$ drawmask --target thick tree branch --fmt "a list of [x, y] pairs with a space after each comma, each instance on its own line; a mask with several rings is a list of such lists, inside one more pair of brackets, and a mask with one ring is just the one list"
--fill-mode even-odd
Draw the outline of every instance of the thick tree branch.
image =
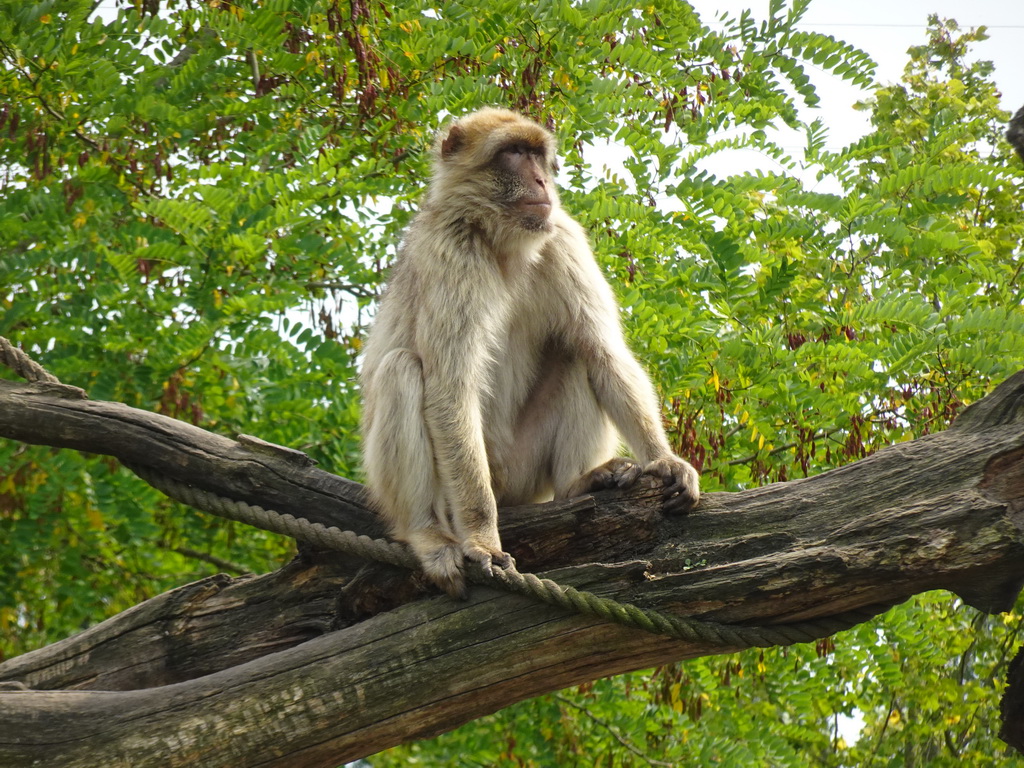
[[[359, 564], [333, 555], [312, 553], [274, 574], [235, 580], [218, 577], [168, 593], [63, 642], [0, 664], [0, 680], [22, 682], [37, 690], [0, 692], [0, 764], [114, 765], [331, 766], [403, 741], [439, 732], [527, 697], [602, 676], [730, 649], [675, 641], [582, 618], [522, 598], [476, 587], [466, 604], [424, 593], [407, 577], [385, 567], [357, 573]], [[729, 622], [773, 623], [827, 616], [943, 587], [984, 611], [1010, 608], [1024, 579], [1024, 371], [969, 409], [951, 430], [881, 451], [865, 460], [815, 477], [737, 493], [708, 494], [698, 509], [680, 519], [661, 516], [654, 489], [607, 493], [563, 503], [502, 510], [502, 537], [524, 571], [561, 567], [554, 579], [646, 607]], [[0, 437], [108, 454], [152, 466], [215, 492], [363, 532], [379, 531], [356, 485], [315, 469], [285, 449], [219, 437], [182, 423], [112, 404], [69, 397], [66, 388], [0, 382]]]
[[225, 496], [302, 516], [315, 522], [338, 525], [370, 535], [383, 536], [383, 527], [366, 505], [361, 485], [315, 468], [305, 454], [248, 437], [233, 440], [168, 417], [135, 409], [118, 403], [91, 401], [77, 388], [51, 383], [32, 384], [0, 380], [0, 436], [25, 442], [112, 456], [128, 464], [152, 467], [177, 480], [195, 484]]

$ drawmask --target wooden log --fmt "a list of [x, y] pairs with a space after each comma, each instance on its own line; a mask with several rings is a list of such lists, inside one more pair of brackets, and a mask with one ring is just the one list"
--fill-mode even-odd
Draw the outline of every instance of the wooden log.
[[[0, 694], [0, 765], [125, 766], [334, 766], [401, 742], [443, 731], [522, 699], [594, 678], [733, 649], [685, 643], [579, 616], [524, 598], [477, 586], [464, 604], [419, 589], [405, 577], [384, 568], [385, 580], [356, 575], [357, 562], [316, 553], [267, 576], [208, 580], [157, 598], [68, 640], [0, 664], [0, 679], [34, 688], [72, 688], [80, 690], [11, 690]], [[646, 607], [727, 622], [766, 624], [824, 617], [942, 587], [984, 611], [1010, 609], [1024, 579], [1024, 376], [1021, 371], [971, 408], [948, 431], [889, 448], [851, 465], [814, 477], [736, 493], [709, 494], [691, 514], [670, 518], [660, 514], [657, 491], [649, 486], [564, 502], [502, 510], [502, 538], [523, 570], [551, 570], [556, 580]], [[359, 487], [335, 482], [273, 449], [254, 458], [252, 449], [219, 437], [212, 446], [203, 430], [110, 404], [62, 398], [46, 385], [0, 385], [0, 436], [105, 453], [136, 462], [143, 449], [183, 480], [299, 515], [287, 491], [324, 501], [317, 514], [344, 528], [368, 531]], [[396, 599], [366, 600], [360, 585], [405, 584]], [[263, 473], [258, 488], [251, 473], [229, 469], [236, 459]], [[110, 431], [104, 441], [88, 437], [106, 419]]]

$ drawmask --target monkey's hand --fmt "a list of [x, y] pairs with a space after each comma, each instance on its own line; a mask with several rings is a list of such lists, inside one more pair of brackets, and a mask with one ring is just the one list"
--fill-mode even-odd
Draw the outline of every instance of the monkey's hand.
[[469, 597], [464, 570], [465, 561], [479, 562], [488, 575], [493, 575], [493, 569], [495, 565], [505, 569], [514, 567], [515, 563], [511, 555], [501, 550], [500, 543], [496, 546], [483, 545], [475, 537], [458, 545], [454, 543], [444, 543], [427, 552], [420, 555], [421, 563], [428, 579], [455, 599], [465, 600]]
[[496, 532], [491, 535], [477, 534], [471, 536], [462, 543], [462, 551], [466, 560], [479, 563], [488, 575], [493, 575], [493, 567], [497, 566], [503, 569], [514, 568], [515, 562], [511, 555], [503, 551]]
[[417, 556], [428, 579], [455, 599], [464, 600], [469, 597], [464, 571], [465, 561], [478, 562], [488, 574], [492, 576], [494, 566], [511, 569], [516, 564], [512, 556], [502, 550], [496, 530], [489, 535], [478, 533], [472, 535], [460, 544], [445, 535], [433, 530], [425, 530], [406, 535], [406, 539]]
[[643, 468], [644, 473], [660, 478], [664, 484], [662, 496], [664, 500], [663, 511], [667, 514], [681, 514], [696, 505], [700, 497], [698, 473], [687, 461], [675, 456], [669, 456], [651, 462]]

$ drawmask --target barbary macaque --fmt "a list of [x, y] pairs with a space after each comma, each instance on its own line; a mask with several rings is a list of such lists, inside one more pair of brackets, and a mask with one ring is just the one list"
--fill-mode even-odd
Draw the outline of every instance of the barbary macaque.
[[[665, 512], [683, 512], [699, 501], [699, 476], [691, 465], [673, 453], [666, 437], [652, 384], [626, 345], [614, 296], [595, 260], [582, 227], [561, 209], [553, 180], [557, 168], [554, 136], [541, 126], [510, 111], [485, 108], [451, 124], [435, 141], [433, 172], [421, 209], [407, 230], [366, 346], [362, 371], [364, 464], [372, 499], [396, 538], [409, 543], [428, 578], [454, 596], [465, 597], [464, 561], [476, 561], [488, 570], [514, 564], [498, 538], [497, 507], [568, 497], [603, 488], [631, 486], [644, 472], [664, 480]], [[621, 435], [636, 460], [615, 456]]]
[[1024, 107], [1021, 107], [1014, 115], [1010, 121], [1006, 137], [1009, 142], [1016, 150], [1021, 159], [1024, 160]]

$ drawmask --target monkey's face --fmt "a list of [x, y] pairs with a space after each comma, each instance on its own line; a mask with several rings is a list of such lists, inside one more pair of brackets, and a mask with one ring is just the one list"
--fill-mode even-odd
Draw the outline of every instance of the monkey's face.
[[543, 231], [547, 229], [553, 203], [551, 177], [545, 163], [543, 149], [517, 142], [503, 146], [495, 158], [493, 169], [496, 199], [506, 206], [523, 228], [532, 231]]

